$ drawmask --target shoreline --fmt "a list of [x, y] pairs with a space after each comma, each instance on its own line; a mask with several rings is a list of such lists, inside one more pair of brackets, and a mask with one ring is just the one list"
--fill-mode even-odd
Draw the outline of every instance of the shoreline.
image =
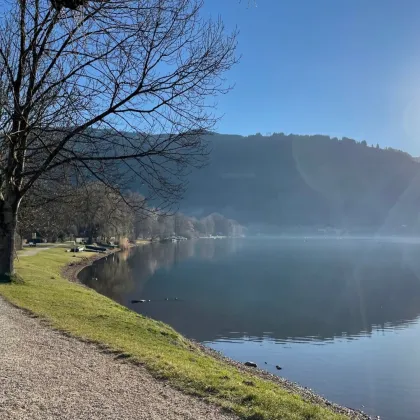
[[[330, 401], [308, 388], [284, 378], [273, 374], [261, 368], [250, 368], [239, 362], [226, 356], [222, 353], [194, 340], [182, 336], [184, 340], [199, 348], [202, 352], [209, 356], [229, 365], [241, 372], [253, 375], [270, 382], [291, 393], [299, 395], [302, 399], [309, 403], [326, 408], [338, 414], [347, 416], [351, 419], [358, 420], [372, 420], [373, 418], [359, 410], [354, 409], [340, 405]], [[89, 287], [78, 281], [78, 274], [85, 268], [90, 266], [97, 261], [123, 250], [117, 248], [103, 255], [95, 255], [93, 258], [87, 257], [76, 263], [71, 263], [62, 268], [62, 276], [69, 281], [88, 288]], [[132, 245], [131, 248], [152, 243], [148, 243]], [[134, 366], [137, 363], [133, 361]], [[99, 350], [101, 345], [98, 345]]]
[[0, 406], [0, 418], [10, 420], [75, 419], [79, 420], [108, 419], [138, 420], [142, 419], [177, 420], [185, 419], [204, 420], [239, 420], [236, 416], [226, 413], [219, 407], [185, 394], [169, 386], [163, 381], [156, 380], [145, 368], [134, 366], [118, 358], [116, 354], [106, 350], [98, 351], [97, 345], [52, 328], [43, 321], [4, 299], [0, 295], [0, 356], [2, 395]]
[[376, 419], [359, 410], [337, 404], [318, 394], [314, 391], [297, 383], [271, 373], [259, 367], [255, 368], [245, 366], [244, 364], [228, 357], [222, 353], [192, 339], [187, 339], [196, 345], [205, 353], [232, 366], [242, 372], [246, 373], [250, 373], [265, 380], [272, 382], [282, 388], [287, 390], [291, 393], [296, 394], [309, 403], [325, 407], [339, 414], [343, 414], [354, 420], [371, 420]]
[[72, 262], [64, 266], [61, 271], [62, 276], [67, 280], [73, 283], [76, 283], [80, 285], [84, 286], [78, 279], [78, 275], [83, 269], [88, 267], [94, 264], [95, 262], [108, 257], [108, 256], [122, 251], [120, 248], [115, 248], [103, 254], [91, 253], [95, 255], [90, 256], [82, 255], [81, 260], [76, 262]]
[[[61, 271], [62, 276], [71, 282], [84, 286], [78, 279], [78, 275], [83, 269], [88, 267], [94, 264], [95, 262], [108, 257], [113, 254], [125, 251], [120, 248], [113, 248], [108, 251], [104, 253], [82, 251], [82, 255], [81, 260], [76, 262], [72, 262], [64, 266]], [[147, 245], [153, 243], [149, 241], [140, 241], [136, 243], [129, 245], [128, 250], [137, 247]], [[86, 255], [87, 253], [92, 255]]]

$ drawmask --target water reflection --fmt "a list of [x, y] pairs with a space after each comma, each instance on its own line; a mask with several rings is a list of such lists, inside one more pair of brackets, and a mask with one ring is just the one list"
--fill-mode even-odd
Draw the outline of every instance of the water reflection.
[[128, 250], [126, 251], [122, 251], [111, 255], [106, 258], [95, 263], [87, 269], [85, 269], [79, 274], [79, 278], [82, 282], [100, 293], [109, 297], [120, 303], [124, 303], [122, 297], [128, 291], [134, 289], [134, 282], [131, 268], [128, 260], [132, 253]]
[[[324, 340], [370, 334], [373, 330], [390, 329], [412, 322], [420, 312], [420, 263], [417, 257], [420, 253], [419, 244], [400, 244], [360, 241], [292, 241], [200, 240], [171, 244], [151, 244], [102, 261], [82, 272], [81, 279], [89, 286], [123, 304], [145, 314], [171, 324], [182, 333], [201, 341], [211, 341], [238, 337], [268, 338], [283, 342], [291, 340]], [[152, 299], [147, 305], [130, 304], [132, 299]], [[179, 298], [182, 302], [165, 302], [166, 297]]]
[[131, 301], [131, 293], [135, 293], [135, 296], [139, 296], [150, 277], [159, 269], [169, 270], [185, 260], [195, 258], [206, 261], [222, 259], [237, 251], [242, 243], [231, 239], [217, 240], [202, 239], [185, 241], [177, 243], [153, 243], [114, 254], [96, 262], [82, 271], [79, 275], [79, 280], [88, 286], [122, 304]]
[[[360, 409], [384, 419], [414, 420], [420, 418], [418, 395], [420, 391], [420, 361], [415, 350], [419, 346], [420, 326], [418, 319], [420, 311], [420, 245], [417, 241], [361, 240], [307, 240], [220, 240], [188, 241], [178, 244], [155, 244], [110, 257], [83, 271], [80, 276], [86, 283], [100, 292], [137, 311], [170, 324], [183, 334], [201, 341], [239, 361], [251, 360], [277, 375], [276, 363], [284, 367], [280, 375], [314, 389], [337, 403]], [[131, 299], [151, 299], [146, 304], [132, 304]]]

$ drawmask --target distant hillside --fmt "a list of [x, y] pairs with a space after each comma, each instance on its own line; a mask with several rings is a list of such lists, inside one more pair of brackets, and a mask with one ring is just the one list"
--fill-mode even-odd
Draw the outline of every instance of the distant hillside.
[[247, 137], [215, 134], [211, 136], [212, 151], [209, 166], [193, 173], [189, 181], [188, 190], [181, 205], [183, 211], [191, 214], [202, 215], [219, 212], [244, 224], [262, 224], [275, 225], [283, 228], [305, 226], [370, 229], [389, 231], [420, 231], [420, 164], [412, 156], [400, 151], [367, 146], [365, 142], [358, 143], [348, 138], [338, 139], [320, 135], [309, 136], [287, 135], [280, 133], [268, 137], [257, 135]]

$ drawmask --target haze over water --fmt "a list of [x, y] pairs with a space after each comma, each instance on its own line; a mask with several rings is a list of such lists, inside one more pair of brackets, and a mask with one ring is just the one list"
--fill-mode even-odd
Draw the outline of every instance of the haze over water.
[[[385, 239], [265, 238], [186, 241], [178, 243], [148, 245], [109, 257], [82, 271], [81, 281], [128, 307], [156, 319], [166, 322], [185, 335], [200, 341], [239, 361], [253, 360], [262, 368], [309, 387], [333, 401], [387, 419], [420, 419], [420, 360], [417, 349], [420, 343], [420, 259], [420, 239]], [[141, 299], [152, 300], [145, 303], [130, 303]], [[275, 365], [280, 365], [283, 369], [277, 372]]]

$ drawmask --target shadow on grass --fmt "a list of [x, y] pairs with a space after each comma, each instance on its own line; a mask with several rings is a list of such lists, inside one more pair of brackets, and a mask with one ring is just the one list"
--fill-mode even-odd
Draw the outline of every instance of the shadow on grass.
[[19, 275], [15, 273], [16, 274], [9, 275], [11, 274], [0, 274], [0, 284], [6, 284], [10, 283], [19, 284], [24, 284], [24, 279]]

